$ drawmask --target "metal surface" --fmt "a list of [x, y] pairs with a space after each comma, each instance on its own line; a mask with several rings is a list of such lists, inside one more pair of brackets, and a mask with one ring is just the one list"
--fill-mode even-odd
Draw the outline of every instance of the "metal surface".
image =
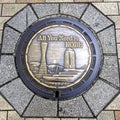
[[91, 31], [78, 21], [66, 18], [49, 18], [51, 19], [46, 19], [42, 21], [39, 21], [30, 26], [21, 37], [20, 41], [17, 47], [16, 56], [16, 64], [19, 74], [23, 81], [32, 91], [41, 96], [45, 98], [56, 100], [57, 99], [61, 100], [70, 98], [80, 94], [86, 90], [96, 78], [98, 74], [100, 66], [100, 52], [99, 47], [97, 41]]

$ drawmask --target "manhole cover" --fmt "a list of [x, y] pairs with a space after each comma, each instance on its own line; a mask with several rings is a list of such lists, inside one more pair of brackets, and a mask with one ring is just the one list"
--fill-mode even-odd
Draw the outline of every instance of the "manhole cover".
[[27, 87], [37, 94], [45, 98], [51, 99], [53, 100], [57, 99], [61, 100], [70, 98], [80, 94], [86, 90], [96, 78], [98, 74], [100, 66], [100, 52], [98, 44], [93, 34], [89, 29], [79, 22], [75, 20], [66, 18], [60, 18], [54, 18], [46, 19], [42, 21], [38, 21], [28, 28], [21, 37], [17, 47], [16, 54], [16, 64], [18, 72], [21, 78]]

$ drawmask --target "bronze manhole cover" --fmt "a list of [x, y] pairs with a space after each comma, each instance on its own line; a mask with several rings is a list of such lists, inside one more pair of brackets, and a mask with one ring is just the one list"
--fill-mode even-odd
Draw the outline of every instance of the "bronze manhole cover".
[[41, 96], [50, 99], [59, 99], [61, 100], [70, 98], [82, 93], [82, 92], [86, 90], [95, 79], [96, 78], [99, 71], [100, 63], [100, 52], [98, 44], [94, 36], [91, 31], [82, 24], [74, 20], [66, 18], [52, 18], [50, 19], [46, 19], [42, 21], [39, 21], [35, 23], [25, 31], [25, 33], [21, 36], [20, 41], [18, 44], [16, 54], [16, 62], [17, 68], [21, 78], [23, 81], [32, 91]]

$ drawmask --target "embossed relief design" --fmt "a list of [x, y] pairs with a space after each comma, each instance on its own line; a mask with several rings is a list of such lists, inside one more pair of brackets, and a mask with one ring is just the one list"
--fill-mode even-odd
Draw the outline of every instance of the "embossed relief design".
[[77, 83], [82, 79], [89, 69], [91, 61], [91, 51], [89, 45], [87, 41], [81, 33], [73, 28], [70, 27], [65, 25], [53, 25], [44, 28], [35, 34], [29, 42], [26, 51], [26, 62], [27, 68], [32, 77], [40, 84], [41, 84], [50, 88], [64, 88], [69, 87]]

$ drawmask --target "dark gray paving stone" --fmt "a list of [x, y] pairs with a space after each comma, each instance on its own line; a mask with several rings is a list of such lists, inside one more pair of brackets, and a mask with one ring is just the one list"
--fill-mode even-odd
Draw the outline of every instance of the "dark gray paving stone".
[[81, 96], [74, 98], [74, 99], [62, 101], [59, 102], [59, 116], [62, 117], [92, 117], [92, 114], [87, 105], [82, 97], [83, 96]]
[[90, 107], [96, 116], [110, 101], [118, 92], [118, 90], [109, 85], [101, 80], [97, 80], [97, 81], [91, 89], [84, 94], [84, 96]]
[[86, 8], [88, 4], [60, 4], [60, 13], [65, 14], [71, 15], [76, 17], [80, 18]]
[[0, 86], [4, 84], [9, 81], [18, 76], [16, 71], [15, 66], [14, 57], [9, 55], [10, 56], [4, 55], [1, 56], [0, 67]]
[[32, 117], [37, 116], [42, 117], [46, 116], [47, 118], [47, 116], [52, 117], [56, 117], [57, 113], [57, 101], [53, 101], [49, 100], [36, 96], [35, 96], [26, 110], [23, 116], [29, 116], [27, 117], [34, 116]]
[[115, 38], [115, 30], [114, 26], [112, 26], [108, 28], [101, 32], [97, 34], [99, 38], [99, 39], [101, 42], [103, 50], [103, 53], [116, 53], [116, 49]]
[[60, 13], [59, 12], [59, 4], [32, 4], [33, 7], [35, 11], [39, 18], [49, 15], [56, 14]]
[[116, 85], [117, 86], [119, 86], [119, 78], [118, 67], [117, 60], [117, 56], [104, 56], [104, 62], [101, 73], [100, 72], [100, 77]]
[[11, 26], [21, 32], [24, 32], [27, 27], [31, 25], [31, 24], [37, 20], [37, 18], [33, 11], [32, 10], [30, 6], [28, 6], [25, 8], [16, 15], [10, 20], [6, 23]]
[[0, 87], [0, 91], [4, 96], [17, 111], [21, 114], [22, 114], [22, 113], [29, 102], [33, 95], [33, 93], [28, 89], [27, 88], [23, 83], [20, 78], [17, 79], [7, 84], [1, 88]]
[[16, 44], [18, 41], [21, 34], [14, 30], [8, 27], [5, 27], [4, 32], [2, 46], [2, 53], [14, 53], [16, 45]]
[[95, 8], [91, 5], [90, 4], [86, 11], [82, 17], [82, 20], [88, 24], [91, 28], [95, 30], [95, 32], [97, 32], [103, 29], [112, 24], [113, 24], [110, 20]]

